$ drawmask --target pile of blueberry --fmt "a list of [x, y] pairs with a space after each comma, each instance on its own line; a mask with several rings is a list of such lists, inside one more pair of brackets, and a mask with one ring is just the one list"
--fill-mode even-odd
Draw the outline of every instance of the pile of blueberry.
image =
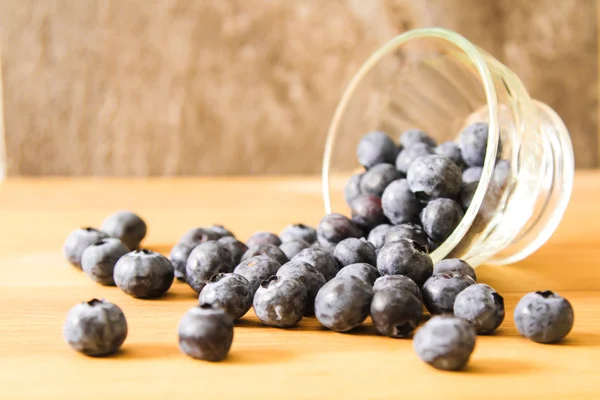
[[[315, 317], [324, 327], [339, 332], [348, 332], [360, 326], [370, 314], [374, 327], [383, 335], [396, 338], [410, 337], [423, 318], [423, 304], [432, 316], [414, 335], [414, 348], [421, 359], [439, 369], [458, 370], [466, 365], [475, 346], [476, 334], [491, 334], [502, 322], [505, 315], [503, 298], [490, 286], [476, 283], [475, 271], [465, 261], [448, 259], [434, 265], [428, 253], [427, 237], [420, 230], [398, 226], [405, 230], [389, 231], [385, 239], [364, 238], [364, 227], [338, 213], [325, 216], [316, 229], [302, 224], [289, 225], [278, 235], [267, 232], [254, 233], [244, 244], [231, 232], [220, 225], [189, 230], [173, 248], [169, 258], [152, 251], [138, 249], [146, 233], [146, 225], [141, 218], [131, 212], [120, 212], [106, 219], [99, 230], [88, 228], [78, 229], [67, 238], [63, 249], [66, 259], [99, 284], [117, 286], [127, 294], [140, 299], [160, 297], [168, 291], [176, 277], [199, 293], [199, 302], [182, 317], [178, 327], [179, 345], [182, 352], [196, 359], [219, 361], [227, 356], [233, 340], [234, 323], [251, 309], [265, 325], [281, 328], [293, 327], [304, 317]], [[103, 356], [116, 352], [127, 338], [127, 321], [121, 309], [108, 301], [96, 299], [76, 305], [69, 311], [64, 327], [64, 338], [72, 348], [90, 356]], [[573, 310], [567, 300], [549, 291], [526, 294], [516, 307], [515, 320], [518, 330], [532, 340], [543, 343], [559, 341], [569, 333], [573, 323]]]

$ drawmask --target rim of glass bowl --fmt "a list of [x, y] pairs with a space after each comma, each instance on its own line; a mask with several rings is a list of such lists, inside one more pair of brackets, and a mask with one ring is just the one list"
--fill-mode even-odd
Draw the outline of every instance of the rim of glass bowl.
[[463, 218], [451, 235], [431, 254], [434, 263], [443, 259], [456, 247], [470, 228], [482, 204], [490, 182], [495, 164], [499, 134], [499, 129], [497, 115], [497, 95], [491, 73], [483, 56], [476, 46], [462, 36], [452, 31], [441, 28], [425, 28], [408, 31], [390, 40], [377, 50], [360, 68], [347, 85], [336, 109], [328, 131], [323, 159], [322, 178], [322, 188], [325, 210], [327, 214], [331, 213], [330, 187], [329, 183], [330, 165], [334, 144], [339, 128], [339, 124], [354, 93], [365, 77], [379, 61], [410, 41], [415, 39], [432, 38], [443, 40], [454, 46], [464, 53], [478, 72], [485, 93], [489, 118], [489, 133], [486, 154], [481, 178], [471, 204], [465, 213]]

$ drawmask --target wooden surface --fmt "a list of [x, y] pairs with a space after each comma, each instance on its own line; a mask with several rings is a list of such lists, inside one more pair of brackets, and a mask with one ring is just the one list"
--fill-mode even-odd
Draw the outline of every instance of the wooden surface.
[[[195, 292], [178, 282], [163, 300], [133, 300], [118, 289], [98, 286], [67, 264], [61, 256], [61, 244], [71, 230], [82, 225], [98, 225], [109, 212], [126, 207], [138, 212], [150, 223], [146, 246], [166, 253], [187, 227], [222, 222], [244, 239], [258, 229], [278, 231], [287, 223], [299, 221], [315, 224], [323, 214], [317, 178], [130, 180], [9, 180], [0, 187], [0, 399], [103, 399], [133, 398], [154, 399], [270, 398], [359, 399], [534, 399], [600, 399], [600, 271], [600, 173], [580, 172], [577, 177], [572, 203], [556, 235], [538, 253], [515, 266], [478, 268], [479, 280], [490, 284], [505, 296], [508, 315], [496, 336], [479, 338], [469, 368], [461, 374], [435, 371], [417, 359], [410, 340], [392, 339], [377, 336], [369, 322], [355, 333], [341, 334], [322, 329], [314, 319], [305, 318], [297, 328], [286, 330], [263, 327], [251, 312], [237, 324], [229, 360], [219, 363], [196, 362], [178, 352], [176, 326], [183, 313], [197, 302]], [[73, 351], [62, 341], [62, 324], [67, 312], [75, 303], [95, 297], [106, 298], [122, 307], [128, 319], [130, 333], [120, 353], [107, 359], [91, 359]], [[517, 336], [511, 314], [517, 300], [527, 291], [546, 289], [558, 291], [572, 302], [576, 314], [574, 330], [564, 343], [557, 345], [539, 345]]]
[[[53, 175], [83, 175], [146, 176], [317, 173], [320, 167], [325, 135], [344, 86], [368, 56], [389, 39], [409, 29], [438, 26], [456, 30], [503, 62], [523, 80], [532, 97], [553, 106], [571, 130], [578, 168], [599, 166], [598, 116], [597, 0], [273, 0], [0, 0], [0, 56], [4, 63], [7, 169], [10, 176]], [[362, 113], [356, 113], [356, 123], [362, 122]]]

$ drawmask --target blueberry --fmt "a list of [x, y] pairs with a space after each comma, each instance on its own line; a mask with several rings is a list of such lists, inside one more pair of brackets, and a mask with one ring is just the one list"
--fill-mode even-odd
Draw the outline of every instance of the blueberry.
[[424, 284], [421, 291], [424, 305], [431, 315], [435, 314], [452, 313], [454, 309], [454, 303], [456, 298], [460, 292], [469, 286], [475, 284], [475, 281], [467, 275], [454, 272], [432, 275]]
[[242, 257], [242, 261], [246, 260], [255, 256], [263, 255], [272, 258], [282, 265], [286, 263], [288, 259], [284, 252], [277, 245], [269, 244], [260, 244], [250, 248], [246, 251]]
[[416, 144], [425, 144], [431, 147], [435, 147], [437, 142], [421, 130], [417, 129], [409, 129], [401, 134], [399, 138], [400, 144], [405, 148], [411, 147]]
[[489, 286], [484, 284], [473, 284], [460, 292], [456, 297], [454, 305], [454, 315], [467, 321], [473, 326], [478, 334], [488, 334], [493, 332], [500, 326], [503, 321], [505, 316], [504, 301], [502, 296]]
[[452, 141], [447, 141], [437, 146], [434, 150], [436, 154], [449, 158], [451, 160], [458, 166], [462, 169], [465, 165], [461, 152], [460, 148], [458, 144]]
[[365, 173], [360, 173], [352, 176], [347, 182], [344, 189], [344, 197], [347, 204], [351, 205], [354, 200], [363, 193], [360, 188], [360, 183], [364, 174]]
[[256, 315], [262, 322], [269, 326], [284, 328], [292, 327], [300, 321], [305, 313], [307, 306], [307, 293], [304, 285], [299, 279], [292, 277], [288, 277], [272, 276], [261, 283], [254, 296], [253, 307]]
[[423, 228], [429, 238], [431, 238], [434, 242], [441, 243], [449, 237], [460, 222], [464, 215], [462, 208], [457, 202], [451, 199], [437, 199], [430, 202], [423, 210], [421, 214], [421, 220]]
[[174, 273], [176, 278], [180, 281], [185, 281], [185, 273], [187, 261], [192, 251], [198, 244], [191, 242], [180, 242], [175, 245], [171, 250], [169, 258], [174, 268]]
[[204, 304], [193, 308], [186, 312], [180, 321], [178, 327], [179, 348], [185, 354], [193, 358], [203, 360], [216, 362], [226, 358], [230, 349], [233, 340], [234, 328], [232, 318], [222, 309], [208, 304]]
[[550, 291], [540, 291], [529, 293], [522, 297], [515, 308], [514, 319], [517, 330], [525, 337], [533, 341], [540, 343], [552, 343], [560, 341], [571, 331], [574, 321], [574, 311], [569, 301], [557, 294]]
[[445, 259], [441, 261], [434, 265], [433, 271], [433, 275], [440, 274], [449, 273], [454, 272], [467, 275], [475, 281], [477, 281], [475, 270], [466, 262], [460, 259], [454, 258], [449, 259]]
[[256, 256], [243, 261], [235, 268], [234, 273], [245, 277], [249, 282], [251, 286], [252, 292], [254, 294], [258, 288], [261, 282], [276, 274], [281, 265], [275, 260], [266, 256]]
[[365, 135], [359, 142], [357, 149], [357, 155], [359, 163], [367, 169], [383, 163], [393, 163], [397, 153], [397, 147], [391, 138], [382, 132], [375, 131]]
[[462, 180], [462, 174], [460, 169], [453, 161], [446, 157], [437, 155], [430, 155], [421, 157], [413, 162], [408, 170], [407, 177], [408, 185], [415, 195], [420, 199], [443, 198], [456, 198], [460, 191]]
[[68, 312], [63, 328], [63, 337], [70, 347], [77, 351], [89, 356], [104, 356], [116, 353], [126, 339], [128, 332], [127, 322], [124, 314], [120, 308], [116, 305], [104, 300], [93, 299], [91, 301], [79, 303]]
[[385, 243], [385, 237], [387, 233], [392, 227], [392, 225], [386, 224], [381, 224], [372, 229], [369, 234], [367, 239], [375, 248], [377, 253]]
[[262, 232], [257, 232], [250, 236], [246, 243], [249, 248], [260, 245], [266, 244], [270, 244], [275, 246], [279, 246], [282, 242], [278, 236], [274, 234], [269, 232], [265, 232], [261, 231]]
[[423, 207], [421, 203], [410, 189], [406, 179], [400, 179], [389, 184], [382, 196], [382, 207], [384, 215], [394, 224], [400, 224], [410, 222], [419, 222], [419, 214]]
[[131, 250], [138, 249], [142, 240], [143, 240], [147, 233], [147, 226], [144, 220], [134, 213], [127, 211], [120, 211], [105, 219], [102, 224], [100, 229], [112, 237], [120, 239], [123, 244]]
[[462, 186], [460, 196], [460, 204], [462, 208], [465, 212], [469, 208], [471, 204], [477, 188], [479, 182], [471, 182]]
[[370, 194], [379, 197], [381, 197], [386, 187], [392, 182], [403, 177], [401, 173], [391, 164], [379, 164], [366, 171], [360, 182], [360, 189], [363, 194]]
[[170, 261], [162, 255], [146, 249], [129, 252], [120, 258], [116, 264], [114, 270], [114, 280], [117, 286], [126, 293], [137, 298], [155, 298], [164, 295], [172, 285], [174, 277], [174, 269]]
[[279, 247], [286, 256], [290, 260], [301, 251], [305, 249], [310, 247], [310, 244], [300, 239], [288, 241], [282, 243]]
[[242, 257], [248, 248], [245, 244], [234, 237], [230, 236], [225, 236], [217, 240], [217, 243], [228, 250], [231, 256], [232, 261], [231, 266], [237, 266], [241, 261]]
[[231, 263], [232, 258], [230, 252], [224, 247], [220, 245], [215, 241], [209, 241], [196, 246], [190, 254], [186, 266], [186, 281], [192, 289], [199, 293], [205, 285], [206, 281], [219, 272], [227, 273], [232, 271], [233, 267]]
[[459, 142], [461, 150], [462, 156], [467, 165], [472, 166], [483, 166], [484, 164], [487, 147], [488, 137], [488, 123], [478, 122], [466, 127], [461, 133]]
[[395, 166], [397, 170], [405, 174], [408, 172], [409, 168], [415, 160], [423, 156], [430, 155], [434, 154], [433, 148], [424, 143], [417, 143], [407, 148], [406, 148], [400, 152], [396, 159]]
[[448, 315], [434, 316], [417, 331], [414, 337], [413, 344], [415, 350], [420, 359], [437, 369], [455, 371], [463, 369], [467, 364], [475, 346], [476, 336], [474, 328], [464, 320]]
[[294, 257], [293, 257], [292, 261], [303, 261], [315, 267], [320, 272], [321, 272], [327, 281], [333, 278], [339, 270], [339, 266], [333, 254], [320, 247], [312, 247], [307, 249], [303, 250]]
[[225, 237], [235, 237], [235, 235], [229, 230], [222, 225], [216, 224], [214, 224], [210, 226], [206, 229], [217, 235], [219, 239]]
[[373, 286], [373, 289], [375, 293], [379, 291], [386, 290], [398, 291], [399, 290], [406, 290], [411, 293], [421, 301], [421, 292], [418, 285], [414, 281], [408, 277], [403, 275], [385, 275], [377, 278]]
[[428, 248], [428, 241], [427, 235], [424, 231], [419, 225], [411, 223], [407, 223], [394, 226], [389, 230], [385, 237], [385, 243], [396, 241], [402, 239], [409, 239], [417, 242], [423, 246], [423, 247]]
[[361, 232], [358, 226], [352, 221], [340, 214], [335, 213], [331, 213], [322, 218], [317, 228], [317, 233], [318, 241], [322, 244], [327, 244], [329, 243], [336, 244], [347, 238], [355, 237], [356, 238], [361, 236]]
[[94, 228], [87, 227], [85, 228], [81, 228], [74, 231], [68, 236], [63, 246], [63, 253], [68, 262], [81, 270], [81, 261], [82, 255], [85, 249], [92, 244], [108, 237], [106, 233], [100, 231]]
[[376, 265], [377, 255], [374, 246], [364, 238], [359, 239], [355, 238], [348, 238], [338, 243], [334, 251], [334, 256], [341, 268], [351, 264], [360, 263], [365, 263], [373, 265]]
[[295, 223], [297, 224], [292, 224], [285, 227], [280, 234], [279, 237], [283, 243], [296, 240], [302, 240], [310, 244], [311, 244], [317, 241], [317, 234], [316, 229], [301, 223]]
[[103, 285], [114, 286], [115, 284], [113, 276], [115, 265], [120, 258], [130, 251], [119, 239], [113, 238], [107, 238], [96, 242], [84, 250], [81, 261], [81, 265], [84, 272], [94, 281]]
[[299, 279], [304, 284], [307, 294], [307, 304], [305, 314], [314, 314], [314, 302], [316, 295], [319, 290], [326, 282], [325, 277], [313, 266], [303, 261], [293, 260], [281, 266], [281, 267], [277, 272], [277, 277], [291, 277]]
[[408, 337], [418, 325], [422, 314], [422, 305], [420, 300], [407, 290], [394, 290], [388, 289], [375, 292], [371, 304], [370, 311], [374, 326], [383, 335], [396, 338]]
[[378, 270], [372, 264], [364, 263], [355, 263], [346, 266], [339, 271], [336, 276], [337, 277], [353, 276], [363, 281], [372, 287], [374, 283], [380, 276]]
[[399, 240], [387, 243], [384, 246], [379, 252], [377, 260], [377, 266], [381, 275], [404, 275], [412, 279], [416, 284], [420, 286], [431, 276], [433, 269], [433, 264], [426, 248], [417, 242], [407, 239], [399, 239]]
[[465, 185], [466, 184], [474, 182], [479, 182], [481, 178], [483, 168], [481, 167], [469, 167], [462, 172], [462, 181]]
[[315, 314], [320, 323], [329, 329], [340, 332], [347, 332], [359, 326], [368, 316], [373, 295], [372, 289], [368, 284], [354, 276], [346, 276], [342, 277], [335, 277], [324, 285], [318, 293], [315, 300]]
[[180, 239], [178, 243], [184, 243], [190, 245], [198, 245], [205, 242], [210, 241], [219, 240], [219, 235], [215, 232], [205, 228], [192, 228], [185, 233]]
[[379, 197], [372, 195], [361, 195], [352, 202], [351, 209], [352, 220], [363, 230], [368, 231], [378, 225], [389, 222], [383, 213], [381, 201]]
[[246, 278], [241, 275], [230, 273], [218, 273], [210, 278], [199, 294], [199, 304], [210, 304], [216, 307], [223, 308], [232, 320], [236, 320], [244, 316], [251, 307], [254, 293], [251, 284]]

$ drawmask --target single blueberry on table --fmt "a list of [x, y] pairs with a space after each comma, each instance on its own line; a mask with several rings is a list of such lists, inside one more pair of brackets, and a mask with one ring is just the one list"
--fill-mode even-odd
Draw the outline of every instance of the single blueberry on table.
[[460, 204], [462, 208], [465, 212], [469, 208], [471, 204], [477, 188], [479, 183], [480, 182], [472, 182], [467, 184], [463, 184], [460, 195]]
[[303, 261], [315, 267], [324, 276], [327, 281], [333, 278], [339, 270], [339, 266], [333, 254], [326, 250], [320, 247], [312, 247], [307, 249], [303, 250], [294, 257], [293, 257], [292, 261]]
[[374, 246], [369, 242], [363, 238], [359, 239], [355, 238], [348, 238], [338, 243], [334, 251], [334, 255], [341, 268], [351, 264], [360, 263], [366, 263], [372, 265], [376, 265], [377, 259], [377, 255]]
[[220, 236], [215, 232], [209, 229], [203, 228], [192, 228], [185, 233], [180, 239], [178, 243], [183, 243], [187, 245], [192, 245], [192, 244], [196, 246], [204, 242], [218, 240]]
[[302, 318], [306, 311], [307, 305], [307, 292], [304, 284], [298, 278], [290, 277], [272, 276], [261, 283], [254, 296], [253, 307], [256, 315], [265, 325], [282, 328], [288, 328], [297, 324]]
[[351, 212], [352, 220], [363, 230], [368, 231], [378, 225], [389, 222], [383, 212], [381, 200], [379, 197], [372, 195], [361, 195], [354, 200], [351, 205]]
[[422, 305], [420, 300], [409, 291], [404, 289], [396, 290], [388, 289], [375, 292], [371, 304], [370, 312], [375, 328], [383, 335], [396, 338], [408, 337], [418, 325], [422, 314]]
[[213, 224], [206, 229], [210, 231], [211, 231], [217, 235], [219, 239], [225, 237], [235, 237], [235, 235], [229, 230], [222, 225], [218, 224]]
[[461, 169], [465, 167], [465, 163], [462, 157], [461, 151], [459, 145], [452, 141], [447, 141], [437, 146], [434, 150], [436, 154], [446, 157], [453, 161], [456, 165], [460, 167]]
[[228, 250], [231, 256], [231, 266], [237, 266], [241, 261], [242, 257], [249, 248], [242, 242], [232, 236], [225, 236], [217, 240], [217, 243]]
[[411, 293], [421, 301], [421, 292], [418, 285], [414, 281], [408, 277], [403, 275], [385, 275], [377, 278], [373, 286], [374, 292], [385, 290], [393, 290], [391, 291], [406, 290]]
[[441, 243], [449, 237], [461, 221], [464, 215], [462, 208], [457, 202], [451, 199], [440, 198], [432, 201], [421, 211], [421, 222], [424, 230], [429, 238], [431, 238], [434, 242]]
[[224, 309], [207, 304], [203, 304], [192, 308], [186, 312], [180, 321], [178, 327], [179, 346], [181, 351], [192, 358], [214, 362], [223, 360], [227, 357], [233, 340], [234, 330], [233, 321]]
[[487, 147], [488, 137], [488, 123], [478, 122], [466, 127], [461, 133], [459, 143], [461, 150], [462, 157], [468, 166], [477, 166], [482, 167], [484, 164]]
[[479, 182], [481, 178], [483, 168], [481, 167], [469, 167], [462, 172], [462, 181], [465, 185], [466, 184], [474, 182]]
[[169, 258], [174, 268], [174, 274], [176, 279], [180, 281], [185, 281], [185, 277], [187, 261], [192, 250], [198, 245], [192, 242], [180, 242], [175, 245], [171, 250]]
[[199, 295], [199, 304], [210, 304], [216, 307], [219, 307], [225, 310], [232, 320], [236, 320], [244, 316], [251, 307], [254, 293], [250, 282], [244, 277], [240, 275], [232, 273], [218, 273], [209, 279]]
[[399, 142], [404, 148], [408, 148], [414, 145], [419, 144], [425, 144], [431, 147], [437, 146], [435, 140], [428, 135], [424, 131], [417, 129], [409, 129], [401, 134], [399, 138]]
[[246, 243], [246, 245], [250, 248], [261, 245], [266, 244], [270, 244], [275, 246], [279, 246], [282, 242], [278, 236], [274, 234], [269, 232], [265, 232], [261, 231], [262, 232], [257, 232], [250, 236]]
[[469, 286], [475, 284], [475, 281], [467, 275], [454, 272], [432, 275], [424, 284], [421, 290], [423, 302], [430, 314], [434, 315], [448, 313], [453, 313], [455, 300], [459, 293]]
[[384, 215], [394, 224], [399, 224], [419, 221], [419, 214], [423, 207], [419, 200], [411, 190], [406, 179], [401, 179], [390, 183], [383, 193], [382, 198], [382, 207]]
[[279, 247], [289, 260], [290, 260], [301, 251], [305, 249], [310, 247], [310, 244], [303, 240], [298, 239], [296, 240], [286, 241], [282, 243]]
[[443, 315], [439, 316], [434, 316], [417, 331], [414, 337], [413, 346], [420, 359], [435, 368], [442, 370], [457, 371], [462, 369], [466, 366], [475, 347], [476, 339], [476, 334], [474, 329], [470, 324], [463, 320], [449, 315]]
[[405, 174], [408, 172], [409, 168], [415, 160], [423, 156], [435, 154], [432, 147], [424, 143], [417, 143], [407, 148], [406, 148], [399, 153], [396, 159], [395, 166], [397, 170]]
[[385, 189], [390, 183], [403, 177], [401, 173], [391, 164], [378, 164], [364, 173], [360, 182], [360, 188], [362, 193], [381, 197]]
[[351, 205], [356, 198], [362, 194], [360, 187], [360, 183], [364, 174], [365, 173], [360, 173], [352, 176], [350, 178], [347, 182], [344, 189], [344, 197], [347, 204]]
[[569, 301], [557, 294], [550, 291], [540, 291], [529, 293], [522, 297], [515, 308], [514, 317], [515, 324], [520, 334], [531, 340], [540, 343], [552, 343], [560, 341], [571, 331], [574, 321], [574, 311]]
[[383, 132], [375, 131], [367, 134], [359, 141], [356, 152], [359, 163], [368, 169], [383, 163], [393, 163], [397, 154], [397, 147], [391, 138]]
[[475, 281], [477, 281], [476, 273], [473, 267], [472, 267], [466, 262], [460, 259], [454, 258], [448, 258], [440, 261], [434, 265], [433, 271], [433, 275], [447, 273], [453, 273], [453, 272], [467, 275]]
[[272, 258], [282, 265], [289, 261], [287, 257], [283, 251], [277, 245], [269, 244], [260, 244], [250, 248], [246, 251], [242, 257], [242, 261], [246, 260], [255, 256], [263, 255]]
[[317, 235], [319, 243], [324, 244], [336, 244], [345, 239], [353, 237], [356, 238], [361, 237], [362, 232], [356, 224], [343, 215], [335, 213], [331, 213], [322, 218], [317, 228]]
[[381, 275], [404, 275], [412, 279], [416, 284], [420, 286], [431, 276], [433, 269], [433, 263], [425, 247], [415, 241], [407, 239], [399, 239], [399, 240], [387, 243], [379, 252], [377, 260], [377, 267]]
[[385, 239], [385, 243], [396, 241], [402, 239], [409, 239], [417, 242], [424, 247], [428, 248], [428, 243], [427, 236], [425, 232], [422, 227], [416, 224], [410, 223], [406, 223], [397, 225], [390, 229], [386, 235]]
[[100, 231], [94, 228], [87, 227], [85, 228], [81, 228], [74, 231], [68, 236], [63, 246], [63, 253], [68, 262], [81, 270], [81, 261], [82, 255], [85, 249], [92, 244], [108, 237], [106, 233]]
[[137, 215], [129, 211], [120, 211], [105, 219], [102, 224], [100, 229], [111, 237], [119, 239], [131, 250], [138, 249], [142, 240], [143, 240], [147, 233], [147, 226], [144, 220]]
[[114, 270], [114, 278], [116, 285], [126, 293], [134, 297], [143, 299], [160, 297], [166, 293], [172, 285], [174, 277], [174, 269], [171, 263], [167, 258], [160, 254], [146, 249], [129, 252], [120, 258], [116, 264]]
[[215, 241], [209, 241], [196, 246], [190, 254], [186, 266], [186, 281], [190, 287], [199, 293], [205, 285], [207, 280], [219, 272], [227, 273], [233, 270], [231, 254], [226, 248], [220, 245]]
[[291, 277], [299, 279], [304, 284], [307, 294], [307, 303], [305, 315], [309, 315], [314, 313], [314, 303], [316, 295], [319, 290], [326, 282], [325, 277], [313, 266], [303, 261], [293, 260], [281, 266], [281, 267], [277, 272], [277, 277]]
[[475, 329], [478, 334], [489, 334], [496, 330], [502, 323], [505, 316], [504, 301], [502, 296], [489, 286], [484, 284], [473, 284], [460, 292], [456, 297], [454, 305], [454, 315], [470, 323]]
[[315, 314], [320, 323], [327, 328], [339, 332], [347, 332], [357, 327], [366, 319], [369, 314], [371, 301], [373, 296], [373, 290], [368, 284], [354, 276], [334, 277], [320, 289], [315, 300]]
[[426, 200], [436, 198], [456, 198], [460, 192], [462, 180], [462, 174], [461, 170], [453, 161], [446, 157], [437, 155], [428, 155], [419, 158], [412, 163], [408, 171], [407, 176], [408, 185], [414, 194], [421, 200]]
[[65, 340], [71, 348], [86, 355], [96, 357], [109, 355], [117, 352], [127, 337], [128, 331], [127, 321], [123, 312], [118, 306], [105, 300], [100, 300], [94, 299], [87, 302], [80, 303], [73, 307], [68, 313], [63, 328], [63, 336]]
[[376, 267], [371, 264], [365, 263], [355, 263], [346, 266], [339, 271], [336, 276], [337, 277], [353, 276], [363, 281], [372, 287], [374, 283], [380, 276], [380, 275]]
[[283, 243], [296, 240], [302, 240], [308, 243], [309, 245], [317, 241], [317, 234], [316, 229], [310, 226], [301, 223], [297, 223], [286, 226], [282, 231], [279, 236], [280, 239]]
[[113, 238], [106, 238], [94, 243], [86, 248], [82, 254], [81, 265], [84, 272], [94, 281], [100, 284], [110, 286], [114, 286], [115, 284], [113, 276], [115, 265], [120, 258], [130, 251], [119, 239]]
[[281, 266], [276, 260], [266, 256], [256, 256], [243, 261], [235, 268], [234, 273], [245, 277], [250, 283], [253, 295], [256, 292], [261, 282], [276, 274]]
[[387, 233], [392, 227], [392, 225], [386, 224], [382, 224], [377, 226], [370, 231], [367, 239], [375, 248], [377, 253], [385, 243], [385, 237]]

